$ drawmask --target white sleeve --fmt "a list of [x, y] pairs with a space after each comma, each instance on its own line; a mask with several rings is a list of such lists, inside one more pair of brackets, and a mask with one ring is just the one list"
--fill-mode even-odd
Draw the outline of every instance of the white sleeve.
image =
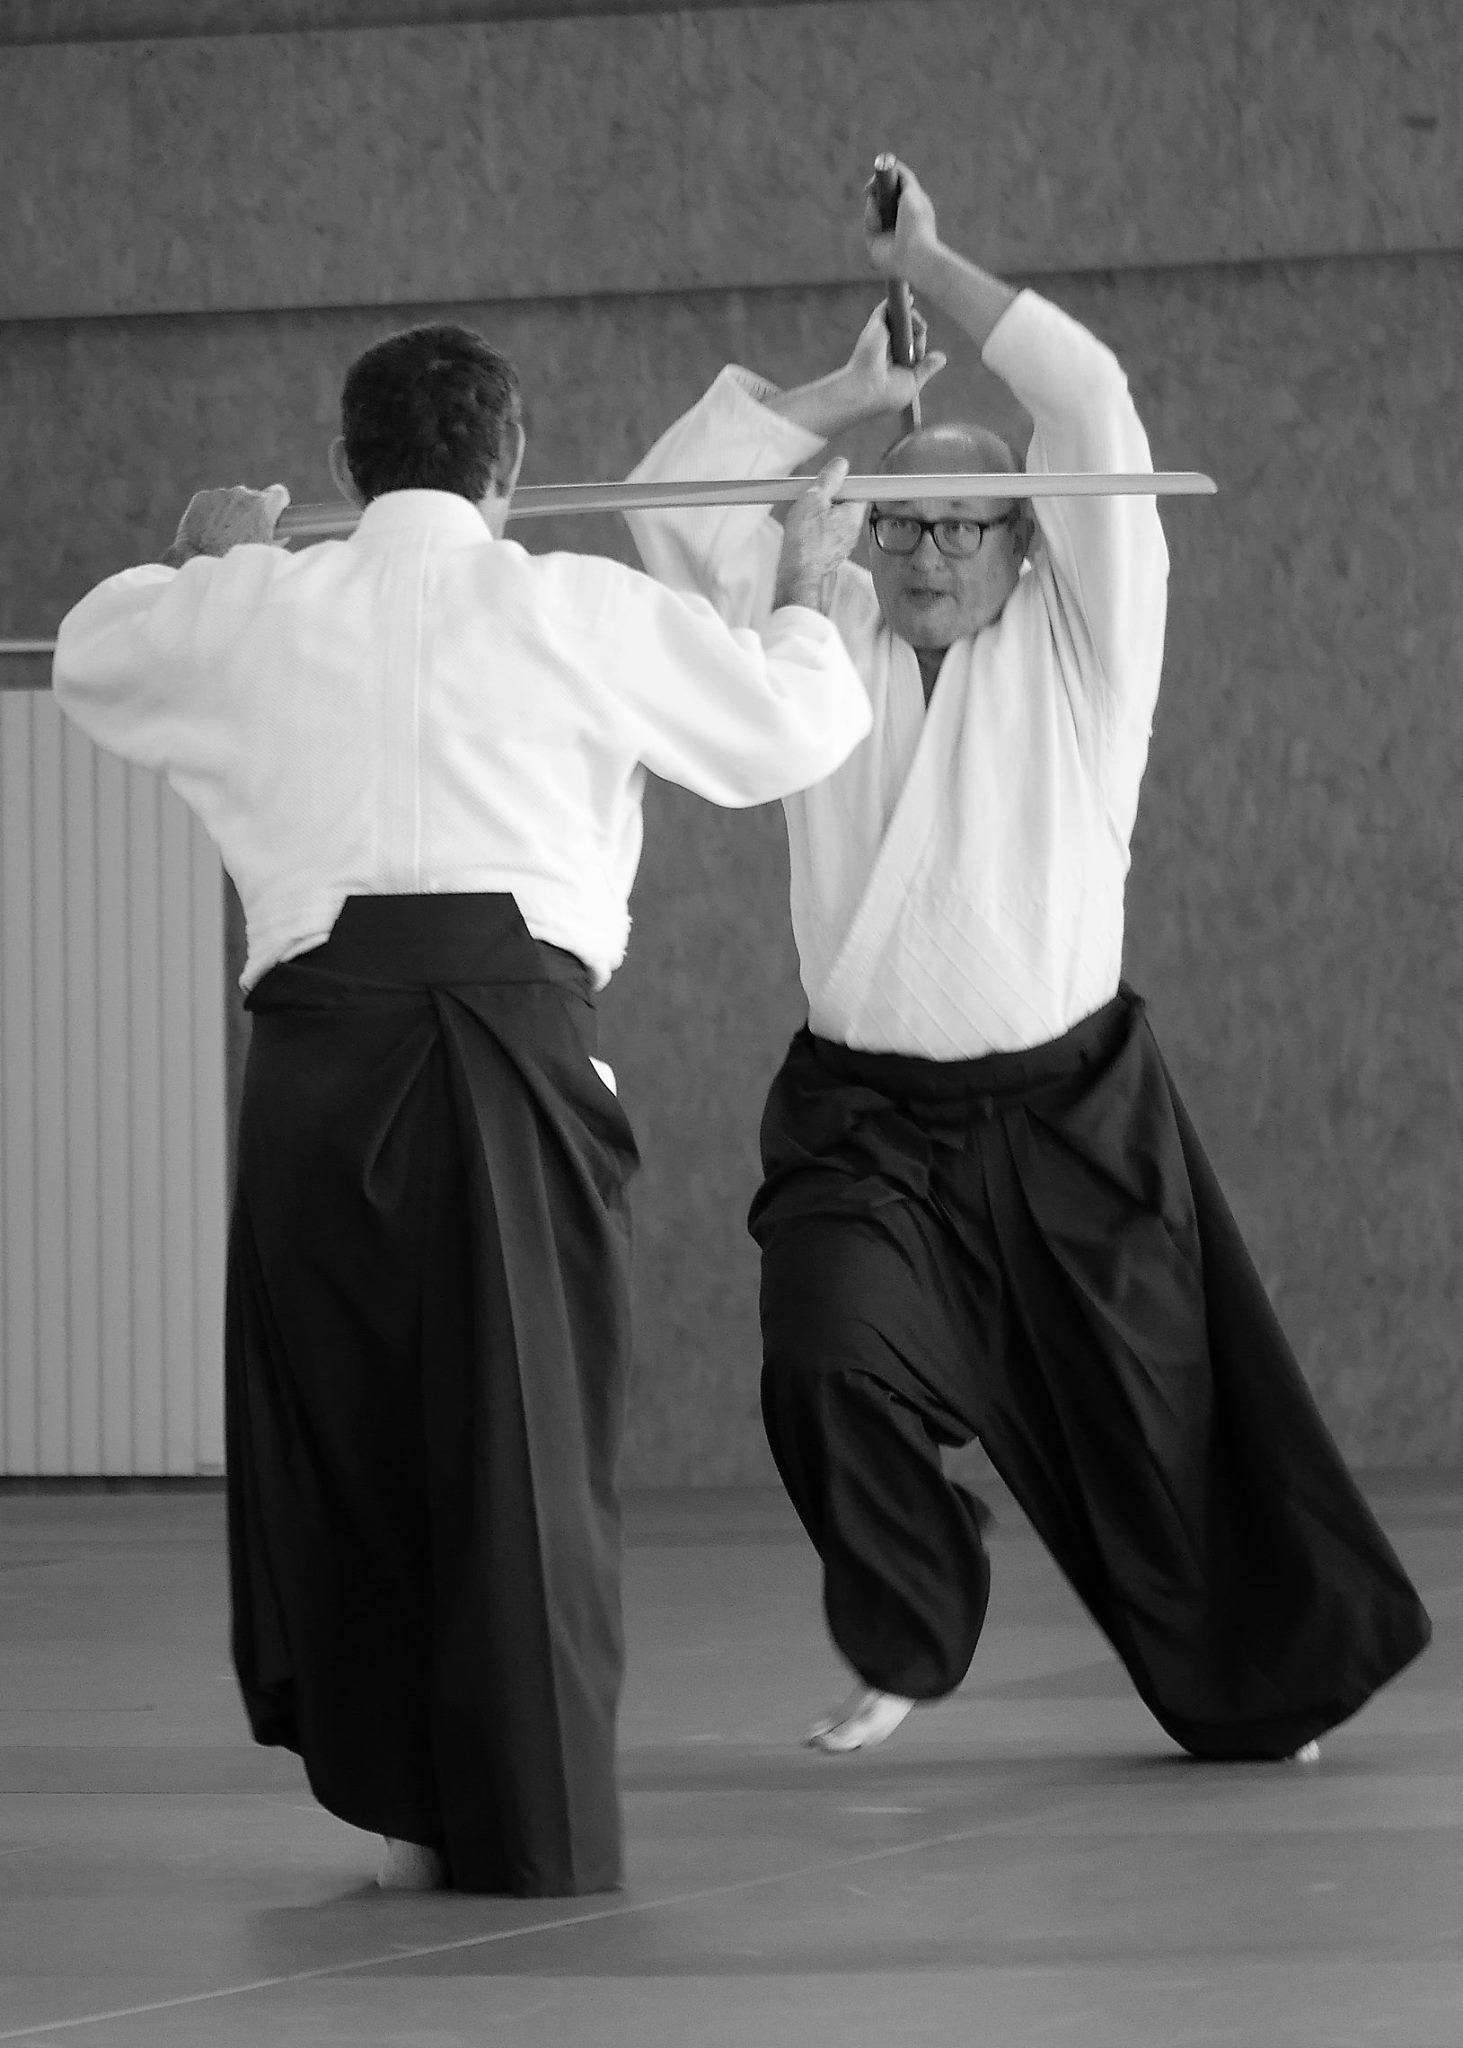
[[[625, 515], [646, 571], [670, 588], [707, 597], [728, 625], [759, 625], [770, 613], [782, 540], [782, 528], [764, 506], [742, 505], [629, 513]], [[824, 441], [769, 409], [761, 400], [774, 389], [745, 369], [728, 365], [698, 403], [664, 433], [631, 475], [632, 482], [727, 477], [786, 477], [818, 455]]]
[[[1109, 723], [1139, 724], [1146, 733], [1158, 691], [1166, 613], [1168, 556], [1154, 496], [1036, 497], [1033, 504], [1058, 591], [1084, 632]], [[983, 352], [983, 361], [1013, 390], [1036, 426], [1025, 463], [1029, 473], [1072, 471], [1152, 471], [1151, 452], [1122, 368], [1109, 349], [1061, 310], [1029, 290], [1021, 292], [995, 325]]]
[[626, 579], [612, 636], [617, 652], [615, 683], [638, 757], [650, 771], [724, 807], [743, 807], [781, 798], [829, 776], [867, 734], [873, 722], [867, 694], [835, 627], [819, 613], [797, 606], [782, 607], [757, 630], [727, 627], [707, 598], [664, 589], [647, 577], [623, 570]]
[[53, 663], [53, 689], [60, 708], [99, 745], [138, 765], [166, 771], [189, 763], [219, 708], [240, 608], [286, 557], [277, 549], [246, 545], [222, 557], [200, 556], [176, 570], [160, 564], [141, 565], [108, 578], [77, 604], [60, 623]]
[[[154, 564], [129, 569], [104, 581], [68, 613], [58, 628], [52, 674], [54, 694], [61, 709], [97, 743], [124, 758], [153, 769], [170, 766], [177, 715], [179, 605], [175, 599], [163, 608], [182, 572]], [[192, 582], [207, 571], [190, 564]]]

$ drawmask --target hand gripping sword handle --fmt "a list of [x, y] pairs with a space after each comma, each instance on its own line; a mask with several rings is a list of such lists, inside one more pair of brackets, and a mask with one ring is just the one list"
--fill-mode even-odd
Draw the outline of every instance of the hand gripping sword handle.
[[[904, 279], [892, 278], [888, 281], [886, 313], [893, 360], [903, 366], [912, 367], [918, 359], [913, 322], [912, 298], [908, 283]], [[873, 194], [883, 232], [893, 233], [897, 218], [900, 181], [894, 157], [886, 153], [876, 158], [872, 183]], [[919, 398], [917, 394], [903, 413], [904, 431], [913, 431], [921, 425]]]

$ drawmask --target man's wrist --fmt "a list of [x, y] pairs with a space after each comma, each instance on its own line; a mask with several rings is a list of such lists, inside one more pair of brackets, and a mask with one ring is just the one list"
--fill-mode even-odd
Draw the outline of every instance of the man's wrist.
[[937, 302], [941, 296], [941, 286], [948, 279], [950, 251], [946, 245], [937, 239], [917, 246], [909, 270], [907, 281], [913, 290]]
[[848, 365], [844, 365], [834, 375], [830, 397], [835, 416], [830, 423], [827, 436], [831, 439], [839, 433], [887, 410], [886, 402], [880, 393], [871, 391]]
[[800, 575], [784, 582], [780, 580], [774, 592], [773, 610], [788, 606], [796, 606], [819, 612], [824, 610], [824, 593], [825, 579]]
[[784, 392], [765, 402], [770, 409], [806, 431], [826, 440], [867, 417], [874, 408], [845, 365], [812, 383]]
[[175, 569], [181, 568], [185, 563], [193, 559], [198, 551], [176, 537], [169, 547], [159, 558], [162, 565]]

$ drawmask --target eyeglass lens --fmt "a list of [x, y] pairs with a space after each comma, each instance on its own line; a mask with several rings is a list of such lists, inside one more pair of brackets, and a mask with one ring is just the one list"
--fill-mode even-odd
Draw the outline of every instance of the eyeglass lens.
[[877, 515], [871, 521], [876, 542], [887, 554], [912, 555], [919, 546], [924, 532], [931, 532], [939, 552], [952, 557], [967, 557], [977, 553], [989, 527], [1003, 523], [1003, 519], [984, 521], [953, 519], [926, 521], [906, 515]]

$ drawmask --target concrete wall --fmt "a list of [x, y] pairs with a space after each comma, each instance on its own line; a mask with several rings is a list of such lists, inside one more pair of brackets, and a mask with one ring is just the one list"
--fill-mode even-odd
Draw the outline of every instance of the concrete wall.
[[[781, 8], [566, 8], [261, 0], [11, 1], [0, 52], [0, 170], [21, 200], [0, 219], [0, 420], [14, 506], [0, 542], [0, 633], [41, 632], [95, 576], [157, 550], [195, 482], [284, 477], [301, 499], [328, 495], [323, 459], [340, 374], [355, 349], [388, 329], [441, 310], [484, 327], [528, 372], [534, 426], [526, 481], [617, 475], [729, 357], [790, 381], [837, 362], [875, 297], [850, 224], [869, 157], [892, 144], [921, 168], [951, 238], [1087, 319], [1126, 362], [1161, 465], [1208, 468], [1222, 496], [1167, 512], [1174, 571], [1168, 671], [1135, 847], [1128, 957], [1326, 1412], [1357, 1462], [1459, 1463], [1463, 1140], [1456, 1047], [1462, 658], [1463, 426], [1456, 339], [1463, 330], [1463, 17], [1451, 0], [1040, 0], [1017, 11], [954, 0], [843, 0]], [[776, 810], [728, 816], [659, 787], [652, 792], [630, 958], [604, 1000], [604, 1035], [647, 1154], [638, 1203], [642, 1335], [628, 1468], [634, 1480], [715, 1482], [767, 1475], [756, 1412], [755, 1256], [742, 1234], [761, 1091], [799, 1011]], [[957, 359], [930, 396], [934, 417], [974, 409], [1019, 428], [1009, 400], [938, 325]], [[626, 553], [607, 520], [531, 538]]]

